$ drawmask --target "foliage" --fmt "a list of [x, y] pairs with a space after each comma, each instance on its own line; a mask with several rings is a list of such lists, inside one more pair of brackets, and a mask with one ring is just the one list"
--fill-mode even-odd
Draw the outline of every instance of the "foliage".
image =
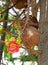
[[[7, 42], [10, 41], [10, 38], [13, 37], [17, 40], [18, 44], [19, 43], [22, 43], [21, 38], [18, 38], [18, 36], [14, 36], [13, 34], [8, 34], [10, 33], [6, 32], [5, 39], [4, 52], [4, 56], [5, 60], [9, 61], [14, 62], [14, 60], [16, 60], [20, 59], [22, 61], [37, 61], [38, 57], [39, 56], [35, 53], [30, 55], [20, 54], [19, 58], [14, 58], [12, 57], [12, 53], [11, 53], [7, 51], [8, 45], [7, 47]], [[20, 34], [20, 31], [16, 28], [12, 26], [10, 29], [10, 32], [18, 34]], [[21, 44], [21, 45], [22, 45], [23, 44]], [[24, 52], [23, 51], [23, 53], [24, 53]]]
[[[9, 61], [13, 62], [15, 62], [13, 61], [17, 59], [12, 57], [12, 53], [8, 52], [7, 50], [8, 46], [7, 45], [8, 41], [10, 41], [10, 38], [13, 37], [17, 40], [18, 43], [21, 43], [21, 39], [17, 37], [14, 37], [14, 35], [7, 32], [6, 31], [5, 39], [4, 52], [4, 58]], [[10, 30], [10, 32], [18, 34], [19, 32], [19, 30], [13, 27], [11, 27]]]
[[10, 14], [8, 16], [9, 21], [10, 20], [15, 20], [15, 17]]
[[38, 55], [36, 54], [33, 54], [29, 55], [21, 55], [20, 58], [21, 61], [37, 61], [38, 57]]
[[0, 9], [0, 20], [4, 20], [4, 13], [1, 13], [5, 10], [2, 6]]
[[[20, 33], [20, 31], [18, 27], [20, 26], [18, 24], [17, 28], [12, 26], [8, 27], [10, 28], [6, 27], [9, 29], [7, 29], [9, 32], [6, 32], [5, 39], [4, 52], [4, 58], [9, 61], [14, 62], [14, 60], [16, 60], [20, 59], [22, 61], [37, 61], [38, 57], [38, 55], [37, 54], [25, 55], [22, 54], [21, 56], [21, 53], [19, 58], [13, 58], [11, 52], [10, 54], [7, 50], [8, 46], [6, 44], [10, 39], [11, 37], [15, 37], [15, 39], [16, 39], [18, 43], [22, 43], [21, 37], [20, 39], [18, 36]], [[4, 10], [5, 12], [5, 8], [6, 9], [4, 5], [3, 4], [3, 8], [0, 8], [0, 12], [4, 12], [4, 13], [1, 14], [0, 13], [0, 17], [1, 15], [0, 20], [4, 20], [4, 16], [5, 14]], [[15, 18], [13, 14], [12, 16], [9, 12], [8, 15], [8, 20], [14, 20]], [[6, 2], [8, 0], [2, 0]], [[2, 31], [2, 28], [0, 28], [0, 31]], [[9, 33], [10, 31], [12, 33]]]
[[0, 27], [0, 35], [1, 33], [3, 29], [4, 28]]

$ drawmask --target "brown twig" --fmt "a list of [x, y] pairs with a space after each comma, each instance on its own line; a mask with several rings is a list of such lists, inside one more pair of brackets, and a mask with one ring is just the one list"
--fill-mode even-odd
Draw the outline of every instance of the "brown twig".
[[19, 35], [13, 32], [11, 32], [7, 30], [2, 30], [1, 32], [0, 30], [1, 33], [8, 32], [10, 34], [14, 34], [12, 35], [17, 36]]
[[[33, 50], [29, 48], [28, 49], [31, 50], [32, 53], [35, 53], [42, 54], [42, 51], [38, 50]], [[19, 47], [22, 48], [26, 50], [27, 48], [26, 48], [22, 46]]]
[[0, 20], [0, 22], [15, 22], [17, 20]]
[[14, 4], [2, 12], [0, 14], [3, 14], [4, 13], [15, 6], [18, 2], [18, 0], [14, 3]]

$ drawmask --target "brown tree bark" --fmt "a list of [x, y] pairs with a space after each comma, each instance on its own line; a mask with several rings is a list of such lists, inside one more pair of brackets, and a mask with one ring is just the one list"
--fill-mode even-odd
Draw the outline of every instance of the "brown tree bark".
[[[40, 43], [39, 43], [39, 50], [41, 50], [42, 51], [42, 54], [41, 55], [39, 55], [39, 57], [38, 57], [38, 63], [39, 65], [48, 65], [48, 14], [46, 14], [46, 11], [48, 10], [48, 2], [47, 2], [48, 0], [40, 0], [40, 2], [41, 4], [40, 5], [41, 8], [40, 8], [40, 22], [39, 22], [39, 29], [41, 34], [41, 39], [40, 39]], [[47, 3], [47, 4], [46, 4]]]

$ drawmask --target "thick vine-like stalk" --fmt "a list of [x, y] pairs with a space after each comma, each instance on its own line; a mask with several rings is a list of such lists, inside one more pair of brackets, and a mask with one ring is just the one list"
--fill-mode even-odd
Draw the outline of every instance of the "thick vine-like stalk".
[[29, 9], [30, 5], [29, 7], [30, 1], [31, 0], [27, 0], [27, 4], [28, 4], [26, 11], [27, 11], [26, 18], [26, 23], [25, 23], [21, 33], [20, 32], [19, 37], [21, 36], [21, 35], [24, 31], [28, 23], [29, 19]]

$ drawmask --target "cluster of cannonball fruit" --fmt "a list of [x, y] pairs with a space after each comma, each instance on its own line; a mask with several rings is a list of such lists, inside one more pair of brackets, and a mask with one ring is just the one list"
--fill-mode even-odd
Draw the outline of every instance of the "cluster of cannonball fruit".
[[[25, 29], [21, 35], [21, 38], [27, 48], [29, 47], [30, 48], [33, 46], [38, 45], [40, 38], [40, 34], [38, 30], [38, 22], [36, 18], [36, 17], [29, 16], [29, 20], [30, 19]], [[12, 0], [12, 1], [14, 5], [16, 1], [17, 2], [15, 6], [16, 8], [20, 9], [26, 7], [27, 6], [26, 2], [27, 4], [27, 0]], [[25, 20], [24, 18], [20, 23], [22, 29], [23, 28], [25, 23], [27, 22], [25, 22], [26, 18], [25, 16]]]
[[[21, 36], [23, 43], [24, 41], [25, 46], [32, 48], [30, 47], [37, 45], [38, 45], [40, 38], [40, 34], [38, 30], [38, 22], [36, 18], [31, 16], [29, 16], [29, 19], [31, 17], [31, 21], [30, 19], [26, 27]], [[25, 21], [26, 20], [24, 20], [20, 22], [22, 29], [24, 27]]]
[[15, 8], [21, 9], [22, 8], [26, 7], [27, 5], [27, 0], [11, 0], [14, 5], [16, 2]]

